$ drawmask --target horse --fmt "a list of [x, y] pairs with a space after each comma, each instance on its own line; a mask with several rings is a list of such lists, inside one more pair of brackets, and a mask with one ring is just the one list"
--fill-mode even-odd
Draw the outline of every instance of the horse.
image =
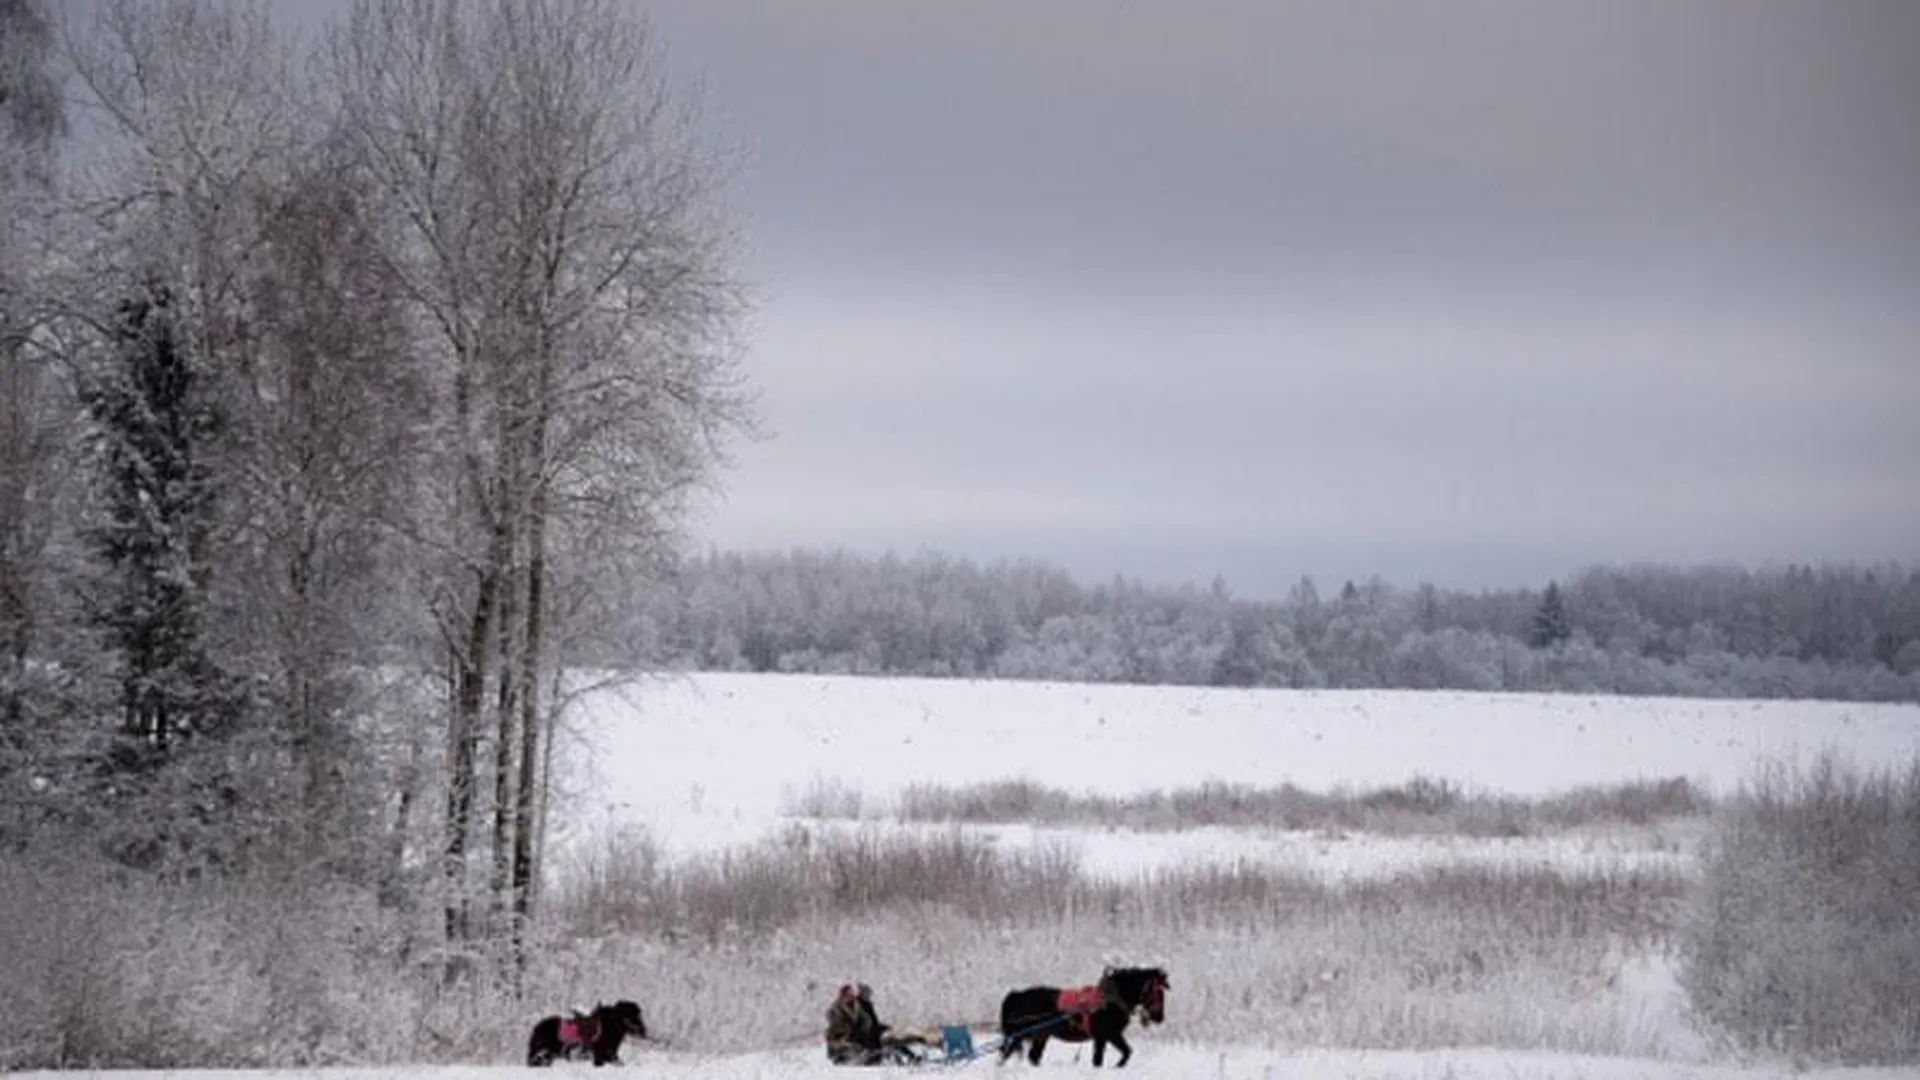
[[630, 1000], [620, 1000], [611, 1005], [599, 1004], [589, 1013], [583, 1015], [575, 1010], [570, 1017], [547, 1016], [534, 1025], [529, 1041], [527, 1064], [533, 1067], [547, 1066], [557, 1059], [573, 1060], [589, 1055], [596, 1067], [619, 1062], [619, 1049], [624, 1039], [630, 1035], [638, 1039], [649, 1039], [640, 1007]]
[[1123, 1034], [1134, 1012], [1139, 1011], [1143, 1026], [1164, 1023], [1164, 996], [1169, 986], [1166, 970], [1157, 967], [1107, 968], [1097, 985], [1065, 990], [1044, 985], [1009, 992], [1003, 1000], [1000, 1018], [1000, 1063], [1004, 1064], [1026, 1043], [1029, 1063], [1039, 1065], [1049, 1037], [1068, 1042], [1094, 1041], [1092, 1065], [1102, 1067], [1106, 1045], [1111, 1044], [1121, 1053], [1115, 1068], [1126, 1066], [1132, 1051]]

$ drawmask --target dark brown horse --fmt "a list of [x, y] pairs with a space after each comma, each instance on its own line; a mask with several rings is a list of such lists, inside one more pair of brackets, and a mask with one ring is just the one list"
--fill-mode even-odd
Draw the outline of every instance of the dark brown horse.
[[1140, 1012], [1143, 1025], [1164, 1023], [1164, 996], [1170, 985], [1164, 968], [1108, 968], [1096, 986], [1065, 990], [1055, 987], [1037, 986], [1011, 992], [1003, 1000], [1000, 1019], [1000, 1063], [1005, 1063], [1026, 1044], [1029, 1063], [1039, 1065], [1049, 1037], [1068, 1042], [1094, 1041], [1092, 1065], [1102, 1067], [1106, 1045], [1111, 1044], [1121, 1053], [1115, 1067], [1124, 1067], [1132, 1054], [1124, 1033], [1135, 1011]]
[[544, 1017], [534, 1027], [530, 1037], [527, 1062], [529, 1066], [547, 1066], [557, 1059], [576, 1059], [589, 1056], [595, 1066], [619, 1063], [619, 1048], [626, 1037], [649, 1038], [640, 1007], [632, 1001], [622, 1000], [611, 1005], [599, 1004], [591, 1013]]

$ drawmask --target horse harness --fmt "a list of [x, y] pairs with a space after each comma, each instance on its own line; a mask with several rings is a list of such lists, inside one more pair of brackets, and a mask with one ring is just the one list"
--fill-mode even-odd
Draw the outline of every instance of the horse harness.
[[1057, 1009], [1068, 1017], [1068, 1023], [1083, 1034], [1091, 1036], [1094, 1016], [1107, 1004], [1104, 988], [1098, 984], [1062, 990], [1058, 995]]
[[598, 1016], [592, 1014], [559, 1019], [558, 1038], [563, 1047], [589, 1047], [598, 1041], [601, 1031], [602, 1022]]
[[[1058, 1011], [1065, 1015], [1067, 1024], [1087, 1036], [1092, 1036], [1093, 1018], [1108, 1005], [1109, 990], [1104, 980], [1099, 984], [1065, 989], [1059, 992], [1056, 1004]], [[1132, 1003], [1133, 1007], [1151, 1014], [1157, 1007], [1162, 1007], [1166, 985], [1164, 978], [1154, 977], [1145, 984], [1140, 1001]], [[1112, 995], [1118, 1000], [1122, 996], [1116, 992]]]

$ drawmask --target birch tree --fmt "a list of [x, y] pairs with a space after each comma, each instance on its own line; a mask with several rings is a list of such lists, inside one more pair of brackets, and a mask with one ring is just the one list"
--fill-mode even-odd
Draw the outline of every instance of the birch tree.
[[568, 661], [553, 648], [556, 583], [588, 580], [672, 531], [687, 492], [710, 475], [729, 437], [750, 422], [732, 340], [741, 310], [713, 165], [696, 144], [691, 115], [676, 107], [645, 21], [614, 0], [496, 0], [472, 4], [360, 0], [334, 40], [333, 61], [358, 157], [407, 228], [395, 242], [394, 271], [409, 302], [436, 334], [441, 363], [435, 424], [448, 451], [439, 474], [437, 548], [443, 552], [431, 598], [450, 672], [443, 870], [448, 890], [444, 924], [451, 939], [475, 933], [468, 881], [477, 847], [484, 850], [483, 890], [516, 944], [533, 905], [537, 809], [555, 669]]
[[409, 566], [410, 499], [421, 454], [417, 418], [426, 403], [408, 328], [393, 289], [369, 195], [333, 143], [325, 143], [264, 196], [260, 250], [247, 286], [251, 346], [234, 374], [231, 437], [241, 444], [234, 471], [251, 507], [238, 526], [233, 559], [255, 589], [242, 616], [266, 652], [273, 705], [284, 735], [305, 859], [368, 868], [369, 852], [352, 849], [353, 830], [344, 827], [356, 801], [347, 777], [371, 767], [347, 724], [372, 689], [364, 670], [382, 642], [405, 636], [405, 621], [388, 597]]

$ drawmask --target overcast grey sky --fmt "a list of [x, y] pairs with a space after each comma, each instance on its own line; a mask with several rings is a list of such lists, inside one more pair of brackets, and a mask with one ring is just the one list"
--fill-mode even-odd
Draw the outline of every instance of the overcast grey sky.
[[1203, 582], [1219, 572], [1243, 595], [1277, 594], [1300, 575], [1469, 586], [1532, 584], [1597, 561], [1920, 559], [1920, 2], [1291, 2], [1272, 0], [665, 0], [652, 6], [675, 79], [701, 81], [711, 134], [745, 151], [734, 191], [762, 301], [749, 360], [772, 439], [745, 449], [702, 533], [717, 547], [823, 546], [1049, 559], [1084, 576]]
[[1204, 581], [1219, 572], [1243, 594], [1273, 594], [1302, 574], [1472, 586], [1535, 583], [1592, 562], [1920, 558], [1920, 3], [1430, 3], [1053, 0], [669, 0], [653, 7], [676, 78], [702, 80], [711, 132], [746, 151], [735, 190], [763, 303], [750, 355], [772, 439], [746, 449], [704, 531], [720, 547], [825, 545], [1051, 559], [1082, 575]]

